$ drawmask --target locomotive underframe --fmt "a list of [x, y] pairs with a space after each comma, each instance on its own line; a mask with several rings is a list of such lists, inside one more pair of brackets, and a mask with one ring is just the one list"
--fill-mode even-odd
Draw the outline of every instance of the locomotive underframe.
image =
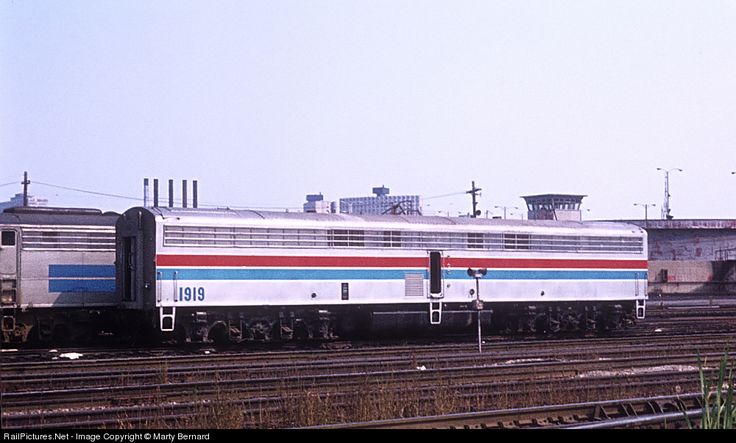
[[252, 341], [325, 340], [376, 337], [399, 333], [403, 336], [424, 336], [436, 333], [473, 333], [480, 312], [482, 329], [490, 333], [546, 333], [594, 331], [603, 332], [621, 328], [636, 322], [636, 302], [630, 301], [605, 303], [572, 303], [564, 305], [549, 303], [532, 304], [520, 303], [486, 303], [483, 310], [475, 310], [472, 303], [443, 303], [441, 324], [430, 324], [428, 311], [419, 309], [417, 305], [402, 307], [391, 305], [365, 305], [319, 309], [309, 306], [269, 307], [265, 308], [227, 307], [201, 309], [193, 308], [176, 308], [173, 332], [162, 334], [179, 342], [202, 342], [225, 343]]
[[87, 309], [77, 308], [15, 308], [12, 314], [14, 322], [3, 325], [3, 343], [42, 343], [59, 345], [78, 344], [84, 344], [99, 340], [112, 339], [116, 340], [127, 339], [136, 328], [131, 328], [131, 325], [144, 323], [144, 318], [141, 312], [110, 307], [106, 308]]

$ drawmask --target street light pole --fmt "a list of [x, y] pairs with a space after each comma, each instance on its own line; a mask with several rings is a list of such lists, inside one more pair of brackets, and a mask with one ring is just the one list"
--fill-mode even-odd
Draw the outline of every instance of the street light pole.
[[669, 173], [676, 170], [677, 171], [683, 172], [683, 169], [678, 168], [674, 168], [667, 170], [658, 167], [657, 170], [665, 171], [665, 179], [664, 202], [661, 213], [662, 215], [662, 219], [671, 219], [672, 217], [670, 214], [669, 199], [671, 195], [669, 193]]
[[648, 219], [647, 211], [649, 206], [656, 206], [656, 204], [652, 203], [650, 204], [634, 203], [634, 206], [643, 206], [645, 210], [645, 221], [649, 220]]
[[516, 209], [518, 210], [520, 208], [513, 206], [514, 207], [508, 206], [501, 206], [497, 205], [493, 207], [496, 208], [503, 209], [504, 213], [503, 211], [504, 215], [503, 218], [506, 219], [506, 213], [507, 209]]

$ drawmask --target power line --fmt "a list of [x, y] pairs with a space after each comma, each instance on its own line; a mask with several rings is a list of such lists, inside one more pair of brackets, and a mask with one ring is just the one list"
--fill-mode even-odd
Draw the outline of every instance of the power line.
[[[199, 207], [222, 208], [232, 209], [257, 210], [262, 210], [266, 211], [271, 210], [300, 210], [304, 208], [295, 206], [255, 206], [241, 205], [221, 204], [203, 203], [199, 203]], [[177, 202], [177, 200], [174, 201]]]
[[466, 193], [466, 191], [460, 191], [458, 192], [451, 193], [440, 195], [427, 197], [423, 197], [423, 200], [428, 200], [432, 199], [441, 198], [459, 195], [462, 195]]
[[120, 195], [114, 194], [104, 193], [74, 188], [58, 185], [46, 183], [38, 181], [34, 181], [35, 184], [43, 185], [45, 186], [67, 190], [84, 193], [103, 196], [109, 197], [126, 199], [133, 200], [140, 200], [140, 198]]
[[[271, 210], [299, 210], [303, 208], [295, 206], [258, 206], [242, 205], [222, 204], [201, 202], [199, 206], [215, 208], [221, 208], [225, 207], [233, 209]], [[99, 192], [42, 182], [36, 180], [32, 183], [44, 186], [72, 191], [94, 195], [108, 197], [137, 201], [142, 198], [115, 194]], [[450, 193], [422, 198], [426, 200], [449, 197], [466, 194], [466, 190]], [[8, 183], [0, 184], [0, 187], [13, 185], [19, 183], [14, 181]], [[181, 203], [181, 199], [175, 199], [174, 203]]]
[[[46, 183], [38, 181], [33, 181], [36, 184], [62, 189], [95, 195], [132, 200], [140, 200], [140, 198], [107, 193], [103, 193], [53, 184]], [[200, 206], [218, 208], [226, 207], [234, 209], [257, 209], [261, 210], [278, 209], [302, 209], [298, 207], [278, 206], [269, 206], [271, 207], [261, 206], [258, 207], [254, 206], [232, 205], [209, 203], [200, 203]], [[173, 203], [182, 203], [182, 199], [175, 198]]]

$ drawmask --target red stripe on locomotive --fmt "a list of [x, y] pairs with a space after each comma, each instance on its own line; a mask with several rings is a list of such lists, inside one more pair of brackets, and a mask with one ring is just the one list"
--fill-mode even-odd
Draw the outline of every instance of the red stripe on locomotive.
[[[157, 266], [216, 267], [337, 267], [360, 268], [427, 268], [429, 258], [421, 257], [361, 257], [279, 256], [201, 255], [157, 255]], [[647, 260], [611, 260], [589, 259], [547, 259], [525, 258], [477, 258], [445, 257], [443, 265], [451, 268], [482, 267], [494, 269], [523, 268], [548, 269], [568, 268], [573, 269], [647, 269]]]

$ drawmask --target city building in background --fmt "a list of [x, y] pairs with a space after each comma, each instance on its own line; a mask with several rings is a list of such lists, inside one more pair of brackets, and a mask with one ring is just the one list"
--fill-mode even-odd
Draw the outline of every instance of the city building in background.
[[422, 215], [422, 203], [420, 195], [389, 195], [389, 188], [382, 186], [373, 188], [374, 197], [359, 197], [341, 198], [339, 201], [339, 213], [363, 215], [400, 214], [409, 215]]
[[335, 213], [335, 206], [334, 202], [325, 201], [323, 196], [320, 192], [320, 194], [310, 194], [306, 196], [307, 202], [303, 206], [303, 211], [306, 213]]
[[[16, 207], [20, 207], [24, 206], [24, 197], [23, 193], [18, 193], [8, 201], [0, 202], [0, 212], [8, 208]], [[40, 198], [29, 194], [28, 197], [28, 206], [35, 207], [44, 207], [48, 206], [48, 199], [44, 198]]]

